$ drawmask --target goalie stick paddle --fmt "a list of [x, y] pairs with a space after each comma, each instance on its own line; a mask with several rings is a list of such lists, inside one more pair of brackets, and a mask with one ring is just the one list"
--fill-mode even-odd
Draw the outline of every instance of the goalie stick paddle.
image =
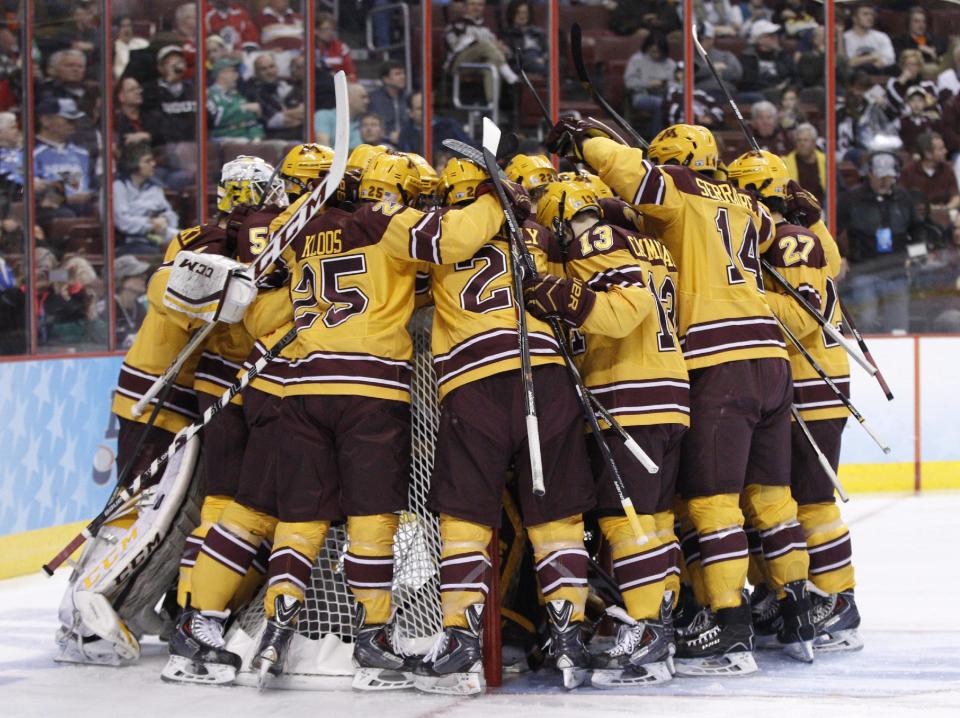
[[823, 453], [795, 405], [791, 405], [791, 413], [808, 442], [816, 454], [821, 467], [835, 488], [842, 501], [845, 503], [849, 502], [849, 497], [846, 493], [840, 480], [827, 458]]
[[579, 23], [574, 23], [570, 29], [571, 52], [573, 61], [578, 78], [583, 88], [589, 93], [592, 98], [637, 145], [643, 149], [648, 149], [649, 145], [617, 111], [600, 94], [593, 83], [588, 73], [583, 59], [582, 44], [582, 31]]
[[[337, 153], [342, 143], [344, 148], [349, 146], [349, 118], [347, 80], [343, 71], [338, 71], [334, 77], [336, 104], [336, 126], [334, 159], [326, 178], [313, 191], [309, 197], [281, 228], [271, 235], [267, 246], [248, 269], [256, 282], [265, 276], [279, 256], [332, 193], [328, 193], [331, 178], [337, 179], [333, 188], [334, 192], [343, 176], [349, 151], [341, 158]], [[132, 411], [135, 417], [141, 415], [147, 405], [166, 384], [174, 380], [186, 360], [211, 332], [215, 324], [210, 323], [198, 331], [169, 367], [154, 383], [135, 405]], [[347, 125], [342, 130], [341, 124]]]

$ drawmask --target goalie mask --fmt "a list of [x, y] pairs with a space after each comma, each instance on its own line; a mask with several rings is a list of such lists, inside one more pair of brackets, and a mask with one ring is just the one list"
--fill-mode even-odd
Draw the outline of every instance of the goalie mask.
[[756, 191], [762, 198], [767, 199], [775, 197], [786, 201], [787, 189], [787, 184], [790, 178], [786, 165], [780, 157], [766, 150], [746, 152], [728, 165], [726, 169], [729, 180], [739, 187]]
[[648, 158], [656, 164], [666, 164], [673, 163], [688, 167], [697, 171], [715, 171], [718, 166], [718, 150], [715, 138], [707, 128], [698, 125], [676, 124], [663, 130], [649, 143]]
[[387, 200], [412, 206], [419, 196], [421, 184], [420, 173], [415, 163], [406, 155], [393, 152], [385, 152], [373, 158], [364, 171], [361, 177], [358, 194], [359, 199], [372, 201]]
[[272, 204], [285, 208], [288, 204], [283, 182], [280, 178], [274, 175], [274, 168], [259, 157], [242, 155], [226, 163], [222, 168], [218, 191], [217, 209], [224, 213], [228, 213], [238, 206], [256, 206]]
[[302, 144], [296, 146], [289, 151], [281, 164], [279, 175], [285, 183], [287, 193], [295, 197], [311, 190], [311, 183], [322, 178], [331, 167], [334, 153], [331, 148], [317, 144]]
[[552, 229], [559, 235], [560, 226], [570, 221], [578, 214], [584, 211], [593, 210], [599, 216], [603, 216], [596, 193], [588, 183], [581, 181], [557, 181], [549, 184], [537, 205], [537, 222], [546, 227]]
[[509, 179], [522, 185], [531, 195], [533, 199], [539, 198], [548, 184], [557, 180], [558, 176], [557, 172], [550, 160], [544, 155], [527, 155], [519, 154], [514, 157], [505, 168], [505, 173]]
[[489, 178], [487, 171], [473, 162], [460, 158], [452, 158], [448, 162], [440, 176], [439, 191], [442, 197], [442, 203], [449, 206], [453, 206], [472, 201], [475, 197], [476, 189], [479, 184]]

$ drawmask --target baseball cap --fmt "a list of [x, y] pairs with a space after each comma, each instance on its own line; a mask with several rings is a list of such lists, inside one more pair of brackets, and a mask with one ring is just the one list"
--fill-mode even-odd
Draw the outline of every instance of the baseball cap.
[[114, 273], [116, 280], [122, 280], [129, 277], [139, 276], [146, 273], [150, 268], [149, 264], [132, 255], [123, 255], [116, 258], [114, 264]]
[[870, 159], [869, 168], [870, 173], [879, 178], [886, 177], [895, 177], [899, 174], [897, 165], [897, 161], [894, 156], [885, 152], [873, 155]]
[[759, 37], [763, 35], [776, 33], [780, 30], [781, 26], [766, 19], [760, 19], [753, 23], [750, 28], [749, 39], [751, 43], [756, 41]]
[[76, 120], [85, 116], [85, 113], [78, 110], [76, 101], [70, 98], [46, 98], [37, 103], [37, 115], [57, 115], [72, 120]]
[[215, 75], [224, 69], [233, 68], [240, 64], [240, 61], [234, 58], [225, 57], [217, 60], [212, 67], [212, 73]]
[[157, 55], [157, 63], [160, 64], [168, 56], [172, 54], [178, 54], [184, 57], [184, 51], [182, 47], [178, 45], [167, 45], [160, 49]]
[[922, 86], [918, 85], [913, 85], [908, 88], [906, 95], [906, 99], [910, 99], [913, 95], [918, 95], [922, 96], [926, 99], [927, 93]]

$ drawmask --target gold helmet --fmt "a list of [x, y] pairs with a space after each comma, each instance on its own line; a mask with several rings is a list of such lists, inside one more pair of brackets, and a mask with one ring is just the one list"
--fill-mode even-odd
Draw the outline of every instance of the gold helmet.
[[664, 129], [651, 141], [647, 152], [650, 160], [657, 164], [666, 164], [672, 161], [697, 171], [716, 170], [718, 163], [718, 150], [715, 138], [707, 128], [697, 125], [677, 124]]
[[358, 198], [362, 200], [385, 200], [412, 205], [419, 195], [421, 185], [420, 174], [416, 165], [407, 155], [387, 151], [379, 154], [373, 158], [362, 173], [359, 186]]
[[331, 148], [317, 144], [301, 144], [292, 148], [285, 157], [280, 166], [280, 176], [288, 185], [287, 189], [289, 193], [296, 196], [308, 190], [310, 182], [321, 178], [330, 168], [332, 164], [334, 153]]
[[451, 158], [440, 175], [439, 191], [445, 205], [455, 205], [474, 200], [477, 185], [490, 178], [486, 171], [474, 162], [460, 158]]
[[265, 204], [273, 204], [283, 207], [287, 206], [287, 200], [282, 180], [275, 176], [273, 166], [258, 157], [241, 155], [223, 165], [217, 189], [217, 210], [227, 213], [237, 206], [257, 206]]
[[558, 181], [564, 181], [583, 182], [589, 184], [600, 199], [615, 197], [615, 195], [608, 185], [601, 180], [598, 175], [581, 170], [573, 172], [563, 172], [558, 175]]
[[753, 187], [763, 198], [776, 197], [786, 200], [787, 184], [790, 178], [786, 165], [780, 157], [768, 151], [763, 150], [744, 153], [728, 165], [726, 169], [728, 178], [739, 187], [746, 189]]
[[374, 146], [367, 144], [361, 144], [354, 148], [348, 158], [346, 167], [346, 171], [355, 170], [363, 172], [373, 158], [389, 150], [385, 145], [378, 145]]
[[544, 155], [532, 155], [517, 154], [509, 163], [504, 170], [509, 179], [520, 184], [531, 193], [558, 179], [557, 172], [550, 160]]
[[599, 203], [599, 198], [593, 188], [587, 183], [581, 180], [568, 180], [549, 183], [544, 193], [538, 201], [536, 214], [537, 222], [548, 228], [555, 229], [557, 221], [568, 222], [581, 212], [593, 209], [600, 217], [602, 213]]
[[420, 195], [431, 195], [435, 193], [440, 181], [440, 177], [432, 165], [421, 155], [411, 152], [407, 152], [406, 155], [414, 163], [417, 168], [421, 185], [420, 190]]

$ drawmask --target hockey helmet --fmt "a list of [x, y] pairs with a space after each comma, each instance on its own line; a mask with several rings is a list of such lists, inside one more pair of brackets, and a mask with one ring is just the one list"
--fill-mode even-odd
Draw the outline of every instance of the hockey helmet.
[[378, 145], [360, 144], [354, 148], [348, 158], [346, 166], [346, 171], [355, 170], [363, 172], [373, 158], [389, 150], [385, 145]]
[[[301, 144], [292, 148], [285, 157], [280, 166], [280, 176], [289, 185], [297, 188], [289, 193], [296, 196], [301, 194], [307, 190], [311, 181], [319, 179], [329, 170], [332, 164], [334, 153], [331, 148], [317, 144]], [[288, 185], [288, 191], [292, 189]]]
[[607, 184], [602, 181], [597, 175], [581, 170], [573, 172], [563, 172], [558, 175], [558, 181], [565, 181], [582, 182], [588, 184], [592, 187], [598, 198], [602, 199], [614, 197], [614, 193]]
[[411, 152], [406, 152], [406, 156], [410, 158], [415, 165], [418, 171], [421, 186], [420, 191], [421, 195], [431, 195], [435, 193], [439, 184], [440, 178], [433, 166], [421, 155]]
[[361, 175], [358, 194], [358, 199], [375, 201], [386, 200], [410, 205], [414, 204], [419, 195], [421, 185], [420, 174], [416, 164], [405, 154], [388, 151], [374, 156]]
[[218, 186], [217, 210], [228, 214], [236, 205], [255, 206], [265, 204], [273, 204], [283, 207], [287, 206], [287, 199], [283, 182], [274, 172], [273, 166], [258, 157], [241, 155], [223, 165]]
[[557, 224], [561, 222], [566, 223], [583, 211], [592, 210], [596, 212], [598, 216], [602, 216], [602, 211], [599, 204], [599, 199], [593, 188], [585, 181], [569, 180], [549, 183], [537, 204], [537, 210], [536, 214], [537, 222], [546, 227], [556, 230]]
[[740, 156], [728, 165], [726, 169], [728, 178], [738, 186], [745, 189], [753, 188], [763, 198], [776, 197], [786, 200], [787, 184], [791, 178], [786, 166], [780, 157], [768, 151], [760, 150], [747, 152]]
[[657, 164], [667, 164], [672, 162], [699, 171], [712, 171], [717, 169], [718, 159], [718, 148], [713, 134], [706, 128], [700, 125], [676, 124], [664, 129], [649, 143], [648, 156], [651, 161]]
[[505, 172], [509, 179], [520, 184], [533, 195], [541, 193], [548, 183], [556, 181], [558, 177], [557, 172], [550, 160], [544, 155], [530, 155], [518, 154], [506, 165]]
[[474, 200], [477, 186], [489, 178], [486, 170], [470, 160], [456, 157], [449, 160], [440, 176], [439, 191], [443, 199], [443, 203], [452, 206]]

